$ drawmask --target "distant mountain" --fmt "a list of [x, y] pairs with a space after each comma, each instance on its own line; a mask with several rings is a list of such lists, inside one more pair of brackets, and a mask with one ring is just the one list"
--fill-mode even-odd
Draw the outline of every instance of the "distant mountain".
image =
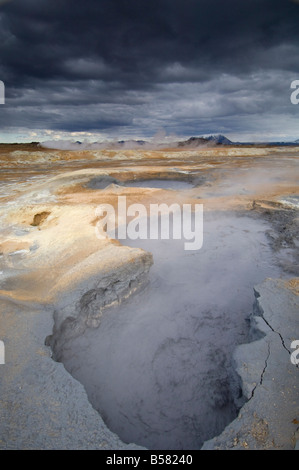
[[213, 135], [206, 137], [192, 137], [185, 141], [178, 142], [178, 146], [181, 147], [196, 147], [204, 145], [231, 145], [234, 143], [228, 139], [223, 135], [218, 134], [220, 135]]
[[219, 134], [220, 135], [213, 135], [205, 138], [208, 140], [213, 142], [217, 144], [227, 145], [231, 145], [234, 143], [231, 141], [223, 135]]
[[187, 140], [178, 142], [178, 147], [184, 147], [188, 146], [191, 147], [195, 147], [205, 145], [208, 143], [208, 140], [202, 137], [191, 137]]

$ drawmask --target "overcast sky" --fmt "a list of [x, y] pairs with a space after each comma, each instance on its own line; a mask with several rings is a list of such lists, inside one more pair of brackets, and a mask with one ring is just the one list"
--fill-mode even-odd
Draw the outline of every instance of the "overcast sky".
[[141, 138], [186, 137], [221, 133], [234, 140], [246, 141], [285, 140], [299, 139], [299, 106], [291, 103], [291, 82], [299, 78], [299, 0], [41, 0], [0, 0], [0, 79], [5, 83], [5, 104], [0, 106], [0, 141], [40, 141], [53, 139], [92, 140]]

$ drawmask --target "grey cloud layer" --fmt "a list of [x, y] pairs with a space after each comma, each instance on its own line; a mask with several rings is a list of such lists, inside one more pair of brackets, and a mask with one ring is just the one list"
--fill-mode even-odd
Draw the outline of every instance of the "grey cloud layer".
[[1, 127], [24, 127], [30, 129], [57, 129], [73, 131], [110, 129], [120, 133], [125, 130], [132, 135], [135, 129], [140, 133], [154, 133], [159, 127], [185, 134], [214, 131], [219, 125], [234, 133], [237, 116], [243, 117], [246, 127], [246, 115], [270, 113], [272, 117], [284, 114], [294, 118], [296, 110], [289, 105], [289, 85], [299, 69], [299, 7], [294, 1], [280, 0], [226, 0], [150, 0], [101, 0], [69, 1], [12, 0], [0, 6], [0, 79], [6, 83], [7, 104], [0, 117]]

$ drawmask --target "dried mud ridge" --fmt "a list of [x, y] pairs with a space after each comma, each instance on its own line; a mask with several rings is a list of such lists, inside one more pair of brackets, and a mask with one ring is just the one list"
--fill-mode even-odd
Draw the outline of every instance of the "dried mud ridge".
[[[66, 317], [61, 323], [61, 317], [65, 317], [65, 313], [62, 314], [57, 310], [53, 312], [54, 324], [53, 334], [48, 336], [44, 343], [51, 348], [53, 352], [52, 358], [56, 361], [60, 362], [60, 351], [65, 342], [82, 334], [87, 327], [96, 328], [100, 325], [103, 309], [119, 303], [142, 288], [147, 281], [147, 274], [153, 262], [152, 257], [150, 253], [145, 253], [142, 261], [139, 266], [134, 266], [135, 269], [130, 271], [126, 266], [124, 270], [118, 270], [115, 272], [111, 272], [99, 282], [97, 282], [95, 287], [85, 292], [79, 300], [73, 304], [73, 299], [66, 303], [72, 306], [72, 315]], [[59, 328], [56, 321], [56, 319], [58, 319]]]

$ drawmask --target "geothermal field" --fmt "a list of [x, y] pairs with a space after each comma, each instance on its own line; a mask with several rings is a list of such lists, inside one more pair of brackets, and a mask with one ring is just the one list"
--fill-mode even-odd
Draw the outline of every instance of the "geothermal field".
[[[63, 150], [46, 148], [38, 144], [1, 144], [0, 149], [0, 309], [1, 355], [0, 378], [0, 449], [56, 449], [149, 450], [268, 449], [287, 450], [299, 447], [299, 365], [299, 275], [299, 146], [242, 145], [157, 148], [128, 147]], [[169, 231], [163, 232], [161, 219], [164, 211], [175, 205], [177, 212], [189, 208], [185, 220], [169, 214]], [[152, 206], [162, 205], [162, 209], [154, 233]], [[120, 218], [120, 204], [130, 209]], [[174, 227], [183, 220], [179, 233]], [[110, 217], [102, 211], [110, 208]]]

